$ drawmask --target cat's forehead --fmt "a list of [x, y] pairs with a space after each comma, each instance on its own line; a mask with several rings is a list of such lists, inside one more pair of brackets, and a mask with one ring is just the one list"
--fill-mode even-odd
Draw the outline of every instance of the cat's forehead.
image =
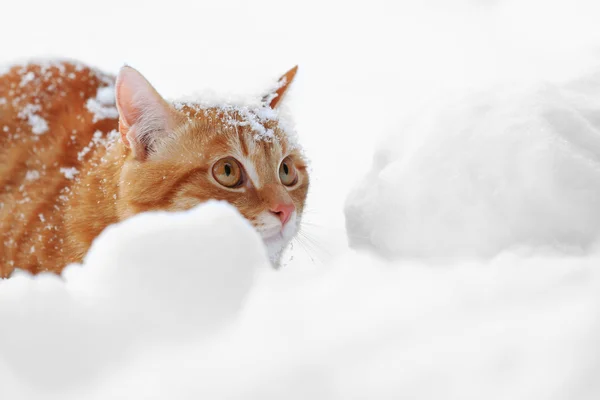
[[227, 153], [241, 157], [276, 161], [298, 149], [293, 136], [282, 127], [277, 111], [265, 106], [251, 106], [229, 105], [208, 106], [192, 103], [174, 103], [174, 107], [187, 119], [187, 133], [197, 145], [206, 146], [209, 142], [216, 157], [220, 153]]

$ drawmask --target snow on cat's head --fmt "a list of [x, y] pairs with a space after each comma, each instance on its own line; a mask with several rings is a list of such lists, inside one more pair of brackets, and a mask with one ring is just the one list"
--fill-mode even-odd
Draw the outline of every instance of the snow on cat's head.
[[117, 79], [116, 90], [116, 101], [119, 112], [119, 129], [123, 143], [125, 160], [120, 177], [119, 216], [124, 217], [148, 210], [185, 210], [211, 199], [226, 201], [235, 206], [262, 236], [272, 262], [277, 264], [283, 250], [295, 234], [303, 211], [309, 183], [306, 163], [292, 135], [287, 133], [276, 108], [296, 73], [296, 67], [281, 77], [275, 89], [257, 104], [243, 105], [220, 104], [208, 106], [193, 102], [178, 102], [171, 104], [164, 100], [139, 72], [129, 67], [123, 67]]

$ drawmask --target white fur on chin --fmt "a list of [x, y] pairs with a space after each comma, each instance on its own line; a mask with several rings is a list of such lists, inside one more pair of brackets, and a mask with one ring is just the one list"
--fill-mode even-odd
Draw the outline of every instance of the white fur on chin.
[[268, 252], [270, 260], [274, 266], [278, 266], [281, 258], [281, 256], [286, 247], [297, 232], [297, 215], [295, 211], [291, 216], [289, 220], [282, 229], [281, 222], [278, 217], [275, 216], [269, 212], [263, 212], [257, 219], [256, 228], [262, 237]]

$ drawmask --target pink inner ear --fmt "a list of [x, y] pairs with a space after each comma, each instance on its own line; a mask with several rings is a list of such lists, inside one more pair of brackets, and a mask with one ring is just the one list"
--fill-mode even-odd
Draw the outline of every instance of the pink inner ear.
[[126, 66], [120, 70], [116, 84], [116, 102], [119, 113], [119, 128], [124, 144], [131, 148], [137, 158], [144, 159], [149, 148], [153, 145], [161, 134], [168, 130], [171, 120], [172, 110], [168, 103], [161, 97], [147, 80], [136, 69]]
[[147, 105], [152, 101], [151, 97], [158, 95], [146, 79], [136, 70], [130, 67], [126, 66], [121, 69], [117, 78], [116, 87], [116, 101], [119, 112], [120, 118], [125, 125], [129, 128], [137, 122], [142, 113], [141, 108]]

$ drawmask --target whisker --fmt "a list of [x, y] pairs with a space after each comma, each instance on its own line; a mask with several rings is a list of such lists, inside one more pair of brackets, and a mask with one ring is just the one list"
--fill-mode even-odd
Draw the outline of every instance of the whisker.
[[300, 229], [298, 233], [298, 239], [308, 248], [313, 251], [313, 253], [321, 259], [326, 258], [328, 259], [333, 257], [332, 253], [323, 244], [311, 235], [301, 229]]
[[315, 260], [314, 259], [308, 250], [304, 245], [302, 241], [297, 236], [293, 239], [296, 241], [297, 241], [304, 250], [309, 258], [313, 264], [315, 264]]

